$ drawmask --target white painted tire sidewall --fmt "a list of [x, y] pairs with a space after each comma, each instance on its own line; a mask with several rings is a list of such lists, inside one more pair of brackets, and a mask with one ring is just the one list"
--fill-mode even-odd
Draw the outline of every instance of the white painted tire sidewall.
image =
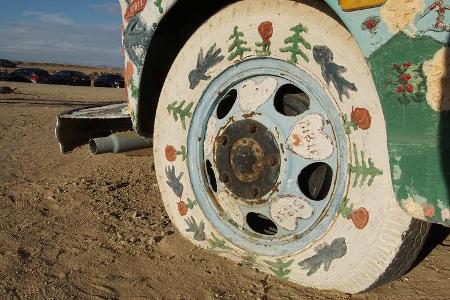
[[[224, 9], [201, 26], [181, 50], [168, 75], [160, 97], [155, 123], [154, 140], [154, 158], [157, 177], [165, 207], [172, 221], [184, 236], [200, 247], [211, 249], [210, 239], [224, 240], [206, 219], [198, 205], [188, 210], [186, 215], [180, 216], [178, 205], [180, 199], [167, 184], [166, 167], [174, 168], [177, 176], [183, 172], [180, 181], [183, 185], [182, 202], [195, 199], [190, 180], [187, 162], [182, 159], [181, 148], [186, 145], [191, 119], [186, 118], [186, 130], [182, 127], [181, 119], [175, 120], [167, 108], [172, 102], [185, 100], [186, 104], [193, 102], [192, 112], [210, 81], [202, 80], [195, 89], [190, 89], [188, 74], [196, 67], [197, 55], [201, 47], [205, 53], [215, 42], [226, 58], [208, 70], [207, 74], [213, 78], [232, 65], [239, 61], [239, 56], [231, 61], [227, 60], [230, 34], [237, 25], [252, 51], [245, 52], [244, 60], [255, 56], [255, 43], [262, 41], [257, 29], [260, 22], [269, 21], [273, 23], [273, 35], [271, 39], [271, 57], [286, 60], [290, 59], [290, 53], [282, 52], [278, 49], [286, 46], [284, 39], [292, 34], [291, 28], [300, 22], [309, 29], [303, 36], [312, 45], [325, 45], [333, 51], [334, 57], [333, 62], [348, 69], [342, 76], [357, 86], [358, 92], [350, 91], [350, 98], [344, 97], [341, 102], [334, 84], [327, 85], [322, 75], [321, 67], [314, 59], [311, 50], [303, 49], [309, 58], [309, 63], [300, 57], [297, 66], [310, 74], [321, 83], [329, 96], [333, 98], [341, 114], [350, 117], [353, 108], [364, 108], [371, 113], [371, 128], [352, 130], [348, 137], [348, 160], [354, 165], [356, 159], [361, 160], [361, 150], [366, 161], [370, 158], [378, 169], [384, 174], [376, 176], [369, 187], [367, 182], [360, 187], [360, 179], [354, 187], [355, 174], [342, 174], [348, 177], [347, 196], [354, 209], [365, 208], [369, 215], [368, 224], [362, 229], [356, 228], [352, 220], [338, 214], [331, 225], [321, 238], [302, 250], [282, 257], [269, 257], [257, 256], [254, 266], [271, 274], [270, 263], [280, 259], [284, 262], [294, 261], [286, 268], [291, 272], [286, 276], [288, 280], [308, 286], [354, 293], [366, 289], [382, 274], [392, 261], [401, 243], [402, 234], [407, 230], [411, 220], [398, 206], [393, 192], [387, 150], [385, 124], [378, 96], [365, 60], [350, 34], [337, 22], [317, 9], [292, 1], [248, 1], [236, 3]], [[302, 268], [299, 263], [315, 255], [339, 238], [345, 238], [346, 251], [345, 256], [332, 260], [326, 272], [323, 263], [313, 275], [307, 276], [308, 269]], [[224, 251], [214, 251], [221, 255], [236, 261], [244, 261], [249, 254], [237, 248], [229, 241], [225, 241], [228, 248]], [[192, 232], [186, 232], [187, 222], [192, 221], [192, 216], [197, 224], [204, 222], [205, 241], [195, 240]], [[165, 150], [170, 145], [179, 153], [173, 161], [168, 161]], [[354, 144], [357, 150], [355, 158]]]

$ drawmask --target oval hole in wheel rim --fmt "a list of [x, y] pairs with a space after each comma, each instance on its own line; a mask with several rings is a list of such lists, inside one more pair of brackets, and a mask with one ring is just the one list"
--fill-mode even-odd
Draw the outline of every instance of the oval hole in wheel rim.
[[278, 230], [278, 229], [275, 223], [269, 218], [262, 214], [258, 213], [251, 212], [246, 215], [246, 221], [249, 227], [254, 231], [260, 234], [267, 235], [273, 235], [277, 234]]
[[323, 200], [328, 194], [331, 186], [332, 180], [333, 172], [331, 168], [328, 164], [320, 162], [310, 164], [310, 165], [303, 169], [298, 177], [298, 184], [303, 194], [309, 198], [313, 200]]

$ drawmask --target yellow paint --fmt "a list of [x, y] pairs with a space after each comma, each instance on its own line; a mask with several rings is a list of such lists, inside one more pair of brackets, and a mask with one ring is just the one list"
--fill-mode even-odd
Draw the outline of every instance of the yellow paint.
[[339, 0], [339, 4], [344, 11], [350, 11], [354, 10], [365, 9], [379, 6], [383, 5], [386, 1], [387, 0]]

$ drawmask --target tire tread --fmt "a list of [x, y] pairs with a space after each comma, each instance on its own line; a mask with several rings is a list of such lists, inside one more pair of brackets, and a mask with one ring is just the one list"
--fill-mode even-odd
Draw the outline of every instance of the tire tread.
[[383, 274], [371, 285], [366, 289], [368, 290], [372, 289], [394, 280], [397, 279], [409, 271], [412, 265], [419, 254], [428, 234], [430, 223], [416, 219], [412, 219], [409, 228], [405, 233], [400, 247], [395, 257]]

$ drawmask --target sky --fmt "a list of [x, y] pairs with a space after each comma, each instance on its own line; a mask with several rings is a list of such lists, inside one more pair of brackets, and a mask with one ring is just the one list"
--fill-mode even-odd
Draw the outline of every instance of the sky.
[[119, 0], [0, 0], [0, 58], [23, 61], [46, 62], [98, 66], [123, 66], [123, 61], [121, 47], [121, 34], [122, 22], [119, 4]]

